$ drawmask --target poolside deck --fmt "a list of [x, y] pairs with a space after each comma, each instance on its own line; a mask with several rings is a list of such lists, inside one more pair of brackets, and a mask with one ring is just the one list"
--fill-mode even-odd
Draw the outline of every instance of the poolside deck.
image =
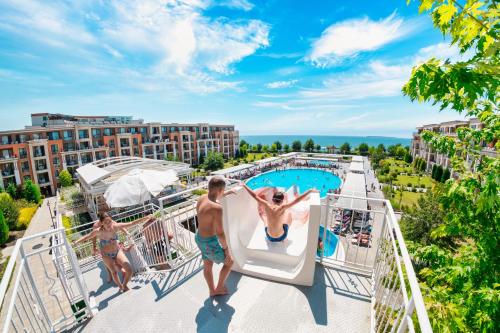
[[77, 329], [78, 332], [324, 332], [370, 332], [371, 301], [370, 292], [371, 285], [368, 277], [339, 269], [329, 268], [316, 264], [315, 285], [309, 288], [271, 282], [246, 276], [232, 272], [227, 282], [231, 295], [209, 299], [201, 268], [201, 261], [197, 258], [175, 273], [142, 275], [136, 276], [130, 286], [132, 289], [125, 295], [117, 294], [117, 288], [108, 284], [103, 286], [101, 269], [97, 268], [85, 273], [85, 279], [97, 302], [100, 310], [96, 316]]

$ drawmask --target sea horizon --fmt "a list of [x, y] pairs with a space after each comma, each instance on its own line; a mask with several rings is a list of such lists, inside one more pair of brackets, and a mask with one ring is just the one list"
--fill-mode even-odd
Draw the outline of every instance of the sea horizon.
[[333, 145], [339, 148], [343, 143], [348, 142], [352, 148], [359, 146], [359, 144], [364, 143], [368, 144], [370, 146], [376, 146], [382, 143], [386, 148], [391, 145], [400, 144], [404, 146], [410, 146], [411, 142], [411, 138], [405, 138], [385, 136], [357, 136], [323, 135], [240, 135], [240, 140], [244, 140], [250, 144], [253, 145], [260, 143], [264, 145], [270, 145], [279, 140], [283, 144], [287, 144], [291, 145], [294, 140], [299, 140], [303, 143], [310, 138], [314, 141], [315, 144], [320, 144], [322, 148]]

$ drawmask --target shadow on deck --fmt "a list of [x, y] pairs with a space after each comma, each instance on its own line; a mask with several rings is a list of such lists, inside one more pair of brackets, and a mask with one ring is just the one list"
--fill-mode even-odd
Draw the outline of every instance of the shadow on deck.
[[370, 331], [371, 299], [370, 293], [371, 283], [368, 277], [337, 268], [330, 268], [316, 264], [315, 281], [313, 287], [304, 287], [272, 282], [247, 276], [232, 272], [226, 282], [231, 295], [209, 299], [207, 288], [201, 270], [201, 261], [198, 257], [174, 273], [154, 273], [137, 275], [131, 284], [132, 290], [123, 295], [119, 294], [116, 287], [110, 285], [102, 286], [103, 275], [98, 268], [86, 273], [85, 279], [99, 306], [99, 313], [92, 319], [83, 324], [77, 331], [82, 332], [254, 332], [365, 332]]

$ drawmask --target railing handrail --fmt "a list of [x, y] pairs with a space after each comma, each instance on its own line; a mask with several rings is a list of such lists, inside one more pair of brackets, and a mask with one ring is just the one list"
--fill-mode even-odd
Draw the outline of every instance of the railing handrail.
[[23, 242], [33, 239], [45, 236], [49, 234], [55, 234], [64, 230], [64, 228], [58, 228], [56, 229], [52, 229], [36, 234], [21, 238], [17, 240], [12, 252], [1, 282], [0, 283], [0, 307], [3, 305], [4, 299], [14, 270], [16, 259], [18, 256]]
[[[391, 217], [387, 219], [392, 230], [395, 232], [396, 236], [394, 240], [399, 250], [406, 272], [406, 276], [411, 292], [411, 298], [413, 298], [414, 305], [417, 315], [420, 328], [422, 332], [432, 332], [432, 328], [426, 309], [414, 268], [398, 223], [391, 204], [389, 200], [385, 199], [361, 197], [357, 196], [337, 194], [328, 194], [328, 196], [339, 198], [339, 197], [382, 202], [386, 204], [386, 213]], [[400, 283], [405, 287], [406, 283], [403, 278]], [[409, 301], [405, 299], [405, 303]], [[391, 232], [391, 239], [393, 236]]]

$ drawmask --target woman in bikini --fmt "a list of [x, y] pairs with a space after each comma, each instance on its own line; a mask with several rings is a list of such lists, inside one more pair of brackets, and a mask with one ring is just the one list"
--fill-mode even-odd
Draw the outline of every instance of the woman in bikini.
[[[75, 241], [74, 244], [86, 241], [93, 238], [98, 238], [103, 261], [106, 266], [111, 273], [113, 280], [123, 292], [130, 290], [127, 285], [132, 275], [132, 268], [123, 250], [119, 245], [118, 236], [117, 232], [122, 231], [130, 227], [141, 223], [150, 218], [150, 215], [132, 222], [126, 223], [115, 223], [107, 213], [101, 213], [99, 216], [99, 220], [101, 224], [100, 228], [95, 229], [89, 234]], [[121, 269], [124, 274], [122, 283], [119, 278], [118, 273]]]

